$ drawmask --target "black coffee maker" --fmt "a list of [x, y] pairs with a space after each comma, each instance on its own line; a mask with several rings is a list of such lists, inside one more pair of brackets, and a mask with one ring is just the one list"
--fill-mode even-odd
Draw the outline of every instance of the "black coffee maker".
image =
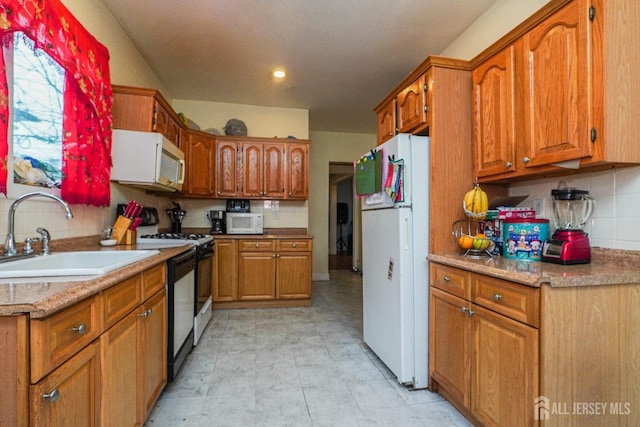
[[222, 210], [212, 210], [207, 213], [207, 217], [211, 223], [211, 229], [210, 234], [223, 234], [226, 228], [225, 221], [226, 212]]
[[166, 212], [169, 217], [171, 224], [171, 232], [177, 234], [181, 233], [181, 228], [183, 220], [186, 215], [186, 211], [181, 208], [180, 204], [175, 201], [171, 203], [175, 206], [171, 209], [166, 209]]

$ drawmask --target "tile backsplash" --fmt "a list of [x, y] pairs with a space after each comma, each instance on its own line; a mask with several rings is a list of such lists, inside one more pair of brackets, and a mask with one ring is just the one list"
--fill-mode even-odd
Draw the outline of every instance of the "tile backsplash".
[[542, 217], [550, 219], [550, 229], [554, 229], [551, 190], [559, 187], [560, 182], [566, 183], [567, 186], [589, 191], [589, 195], [595, 199], [595, 208], [586, 228], [592, 246], [615, 249], [634, 250], [640, 250], [640, 167], [625, 168], [556, 178], [550, 178], [511, 184], [509, 190], [509, 196], [530, 195], [520, 206], [532, 206], [533, 200], [544, 199], [545, 208]]

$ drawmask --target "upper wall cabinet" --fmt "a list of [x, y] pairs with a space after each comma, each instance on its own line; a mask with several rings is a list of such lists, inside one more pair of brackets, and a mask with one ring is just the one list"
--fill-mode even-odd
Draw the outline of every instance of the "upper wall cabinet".
[[180, 148], [180, 137], [182, 125], [182, 121], [158, 90], [142, 88], [112, 85], [113, 103], [112, 111], [114, 128], [161, 133]]
[[[472, 61], [473, 72], [474, 174], [485, 182], [506, 182], [550, 174], [561, 174], [640, 164], [640, 148], [637, 143], [640, 132], [637, 116], [640, 112], [640, 93], [632, 87], [640, 70], [639, 57], [628, 51], [628, 46], [638, 46], [640, 36], [631, 23], [640, 20], [640, 9], [633, 0], [610, 1], [602, 0], [552, 0], [543, 8]], [[569, 161], [570, 170], [558, 165]]]
[[473, 137], [475, 176], [481, 177], [515, 171], [515, 117], [516, 113], [514, 101], [515, 69], [515, 46], [509, 46], [487, 60], [472, 72], [473, 88]]
[[428, 83], [431, 79], [429, 70], [404, 83], [398, 91], [394, 92], [392, 97], [388, 97], [374, 110], [377, 116], [377, 143], [379, 145], [399, 133], [412, 133], [416, 134], [421, 132], [428, 127], [429, 108]]
[[187, 184], [185, 196], [228, 199], [233, 198], [292, 200], [308, 200], [309, 162], [308, 148], [310, 141], [241, 137], [215, 136], [189, 130], [189, 138], [186, 143]]

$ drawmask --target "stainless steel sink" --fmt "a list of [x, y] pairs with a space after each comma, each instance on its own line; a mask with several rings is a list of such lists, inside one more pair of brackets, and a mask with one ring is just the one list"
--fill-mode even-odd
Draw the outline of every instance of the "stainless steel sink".
[[101, 275], [157, 254], [159, 250], [123, 250], [121, 251], [91, 251], [59, 252], [44, 256], [37, 256], [0, 263], [0, 278], [35, 277], [62, 276], [88, 276]]

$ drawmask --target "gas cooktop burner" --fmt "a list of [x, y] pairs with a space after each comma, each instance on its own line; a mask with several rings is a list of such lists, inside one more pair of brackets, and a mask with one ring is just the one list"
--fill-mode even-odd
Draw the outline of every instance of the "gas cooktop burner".
[[162, 239], [185, 240], [199, 240], [208, 238], [209, 236], [205, 234], [193, 233], [173, 233], [167, 232], [169, 233], [159, 233], [153, 234], [141, 235], [140, 238], [147, 239]]

